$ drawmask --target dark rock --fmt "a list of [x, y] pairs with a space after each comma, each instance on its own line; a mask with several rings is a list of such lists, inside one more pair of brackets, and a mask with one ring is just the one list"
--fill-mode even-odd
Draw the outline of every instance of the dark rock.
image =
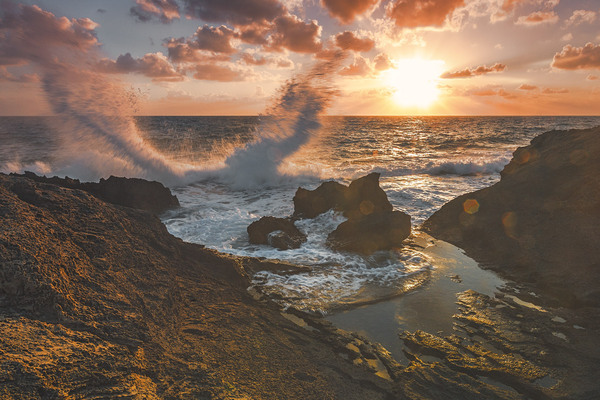
[[551, 131], [534, 138], [529, 146], [517, 149], [511, 161], [502, 171], [501, 181], [488, 188], [461, 196], [447, 203], [424, 223], [423, 229], [433, 236], [461, 247], [470, 255], [493, 269], [514, 280], [532, 282], [540, 290], [560, 301], [564, 305], [600, 305], [600, 222], [600, 128], [583, 130]]
[[[89, 193], [0, 173], [0, 398], [10, 400], [29, 398], [252, 398], [380, 400], [392, 398], [391, 383], [378, 377], [364, 365], [358, 366], [338, 356], [339, 350], [329, 344], [339, 337], [334, 330], [317, 334], [299, 326], [282, 315], [280, 308], [273, 303], [254, 300], [247, 289], [249, 282], [239, 259], [174, 238], [159, 219], [149, 213], [104, 202]], [[299, 379], [289, 379], [295, 373]]]
[[348, 187], [339, 183], [332, 181], [325, 182], [312, 191], [301, 188], [298, 189], [294, 197], [294, 212], [293, 216], [297, 218], [313, 218], [322, 213], [332, 209], [343, 212], [344, 216], [351, 218], [356, 218], [374, 213], [385, 211], [392, 211], [393, 207], [389, 202], [385, 193], [379, 186], [380, 173], [372, 173], [350, 183]]
[[323, 182], [318, 188], [311, 191], [303, 188], [298, 189], [293, 199], [294, 205], [294, 217], [303, 218], [313, 218], [331, 209], [339, 209], [344, 203], [348, 187], [334, 181]]
[[356, 218], [352, 218], [342, 223], [328, 236], [327, 241], [328, 246], [335, 250], [355, 252], [363, 254], [370, 254], [379, 250], [387, 250], [401, 246], [404, 239], [405, 239], [411, 234], [411, 219], [409, 215], [399, 211], [387, 211], [374, 213]]
[[103, 200], [110, 203], [143, 210], [158, 214], [172, 208], [179, 207], [179, 202], [176, 196], [172, 195], [170, 190], [158, 182], [135, 178], [130, 178], [116, 177], [112, 176], [107, 179], [100, 179], [99, 183], [89, 182], [81, 183], [78, 179], [53, 177], [49, 178], [43, 176], [39, 176], [31, 172], [26, 172], [22, 175], [16, 174], [9, 174], [13, 176], [25, 177], [36, 182], [48, 183], [68, 188], [86, 191]]
[[345, 195], [345, 200], [341, 207], [344, 215], [349, 218], [358, 218], [372, 214], [383, 212], [391, 212], [393, 208], [386, 195], [379, 185], [380, 173], [373, 173], [355, 180], [351, 182]]
[[306, 235], [301, 232], [294, 224], [292, 220], [267, 216], [260, 219], [250, 224], [247, 228], [250, 243], [257, 244], [268, 244], [281, 250], [285, 250], [300, 247], [307, 239]]

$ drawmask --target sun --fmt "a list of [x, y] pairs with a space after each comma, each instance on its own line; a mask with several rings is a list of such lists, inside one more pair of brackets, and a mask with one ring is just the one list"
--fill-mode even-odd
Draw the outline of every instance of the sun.
[[406, 107], [428, 108], [439, 98], [438, 80], [444, 69], [444, 61], [438, 60], [429, 60], [414, 58], [412, 59], [401, 59], [393, 62], [394, 67], [383, 74], [383, 79], [386, 85], [393, 90], [392, 97], [397, 104]]

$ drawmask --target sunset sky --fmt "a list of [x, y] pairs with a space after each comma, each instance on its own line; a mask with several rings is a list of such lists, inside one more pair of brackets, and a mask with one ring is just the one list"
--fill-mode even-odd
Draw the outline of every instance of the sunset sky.
[[[0, 2], [0, 115], [51, 115], [46, 85], [61, 65], [71, 64], [89, 72], [88, 77], [120, 82], [138, 97], [136, 111], [141, 115], [253, 115], [262, 112], [278, 88], [289, 78], [340, 49], [348, 56], [332, 80], [340, 92], [328, 114], [390, 115], [600, 115], [600, 0], [189, 0], [51, 0], [43, 1]], [[75, 77], [72, 90], [77, 90]]]

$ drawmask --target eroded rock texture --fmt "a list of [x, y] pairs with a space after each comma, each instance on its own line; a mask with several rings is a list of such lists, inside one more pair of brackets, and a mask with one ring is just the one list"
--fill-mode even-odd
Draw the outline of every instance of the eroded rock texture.
[[515, 281], [530, 282], [561, 303], [572, 306], [589, 305], [600, 306], [600, 203], [600, 128], [583, 130], [551, 131], [534, 138], [529, 146], [517, 149], [511, 161], [502, 172], [501, 181], [490, 187], [458, 197], [445, 205], [424, 223], [423, 229], [435, 237], [452, 243], [466, 250], [468, 254]]

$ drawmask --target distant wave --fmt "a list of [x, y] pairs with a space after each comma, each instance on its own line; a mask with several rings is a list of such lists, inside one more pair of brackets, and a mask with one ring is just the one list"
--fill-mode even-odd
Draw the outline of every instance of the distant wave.
[[435, 176], [450, 175], [465, 176], [492, 175], [500, 173], [504, 167], [510, 160], [508, 157], [502, 157], [497, 159], [485, 162], [477, 161], [449, 161], [438, 164], [430, 163], [424, 167], [411, 169], [407, 168], [396, 168], [392, 169], [380, 168], [373, 169], [374, 172], [378, 172], [385, 176], [397, 176], [416, 175], [421, 174]]

